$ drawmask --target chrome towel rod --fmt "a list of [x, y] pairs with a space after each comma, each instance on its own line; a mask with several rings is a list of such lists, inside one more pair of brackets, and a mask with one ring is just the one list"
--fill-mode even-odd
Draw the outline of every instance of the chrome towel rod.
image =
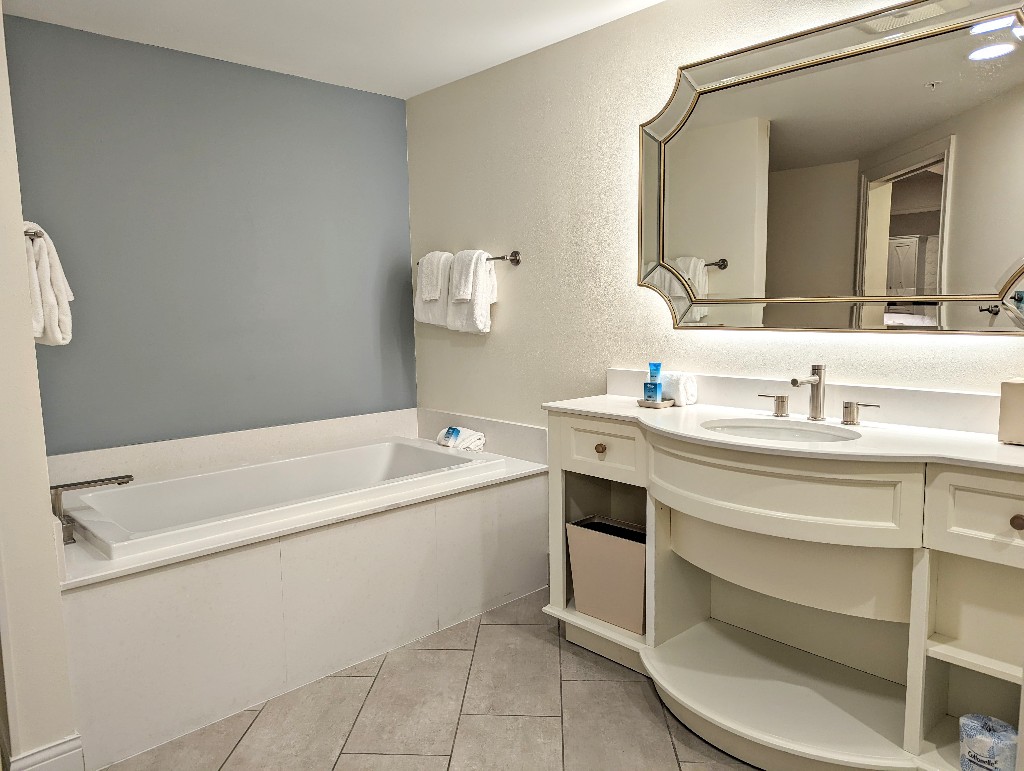
[[705, 267], [714, 267], [722, 270], [726, 270], [729, 265], [728, 259], [723, 258], [716, 261], [707, 263]]
[[[515, 266], [519, 266], [522, 261], [521, 255], [518, 250], [514, 250], [509, 254], [496, 257], [491, 257], [487, 258], [487, 261], [506, 261]], [[420, 263], [417, 260], [417, 265]]]
[[43, 236], [43, 232], [40, 230], [35, 230], [27, 229], [23, 232], [25, 236], [31, 239], [40, 238]]

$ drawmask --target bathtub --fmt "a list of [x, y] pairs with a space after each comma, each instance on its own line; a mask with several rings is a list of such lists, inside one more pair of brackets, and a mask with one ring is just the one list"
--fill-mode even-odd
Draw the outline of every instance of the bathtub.
[[440, 488], [449, 489], [504, 470], [505, 457], [453, 450], [426, 440], [393, 438], [324, 453], [260, 463], [153, 482], [114, 487], [67, 497], [66, 509], [76, 522], [76, 532], [110, 560], [210, 541], [243, 540], [311, 527], [380, 510], [388, 500], [397, 506], [423, 499]]

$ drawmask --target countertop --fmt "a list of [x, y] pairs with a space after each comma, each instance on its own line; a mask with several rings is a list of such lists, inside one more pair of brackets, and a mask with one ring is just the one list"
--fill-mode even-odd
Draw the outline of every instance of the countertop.
[[[602, 395], [543, 404], [544, 409], [553, 412], [617, 420], [633, 423], [654, 434], [707, 446], [769, 454], [822, 459], [843, 459], [880, 462], [942, 463], [1007, 472], [1024, 472], [1024, 446], [1001, 444], [993, 434], [864, 422], [856, 426], [844, 426], [861, 434], [859, 439], [835, 442], [794, 442], [744, 438], [709, 431], [701, 426], [705, 421], [744, 418], [772, 418], [771, 412], [703, 404], [656, 409], [638, 407], [636, 397]], [[805, 415], [794, 414], [788, 419], [799, 425], [807, 425]], [[830, 418], [823, 422], [831, 426], [842, 426], [839, 418]]]

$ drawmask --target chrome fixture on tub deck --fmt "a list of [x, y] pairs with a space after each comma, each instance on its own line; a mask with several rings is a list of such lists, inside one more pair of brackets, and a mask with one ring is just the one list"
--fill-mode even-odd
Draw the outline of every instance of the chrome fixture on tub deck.
[[50, 486], [52, 512], [60, 521], [62, 525], [63, 542], [65, 545], [75, 543], [73, 527], [75, 523], [74, 519], [64, 511], [62, 496], [64, 492], [109, 485], [125, 485], [135, 480], [132, 474], [123, 475], [76, 482]]
[[821, 364], [813, 364], [811, 370], [811, 376], [804, 378], [791, 378], [791, 384], [794, 388], [806, 385], [811, 386], [808, 420], [815, 421], [825, 421], [824, 411], [825, 365]]

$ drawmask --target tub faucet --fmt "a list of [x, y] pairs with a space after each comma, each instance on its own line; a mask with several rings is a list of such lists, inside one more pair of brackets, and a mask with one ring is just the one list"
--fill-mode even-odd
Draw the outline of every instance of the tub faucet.
[[63, 493], [74, 490], [78, 490], [107, 485], [125, 485], [135, 480], [132, 474], [54, 485], [50, 487], [52, 513], [61, 522], [63, 539], [65, 545], [76, 543], [74, 536], [74, 519], [65, 510], [63, 504]]
[[795, 387], [810, 385], [810, 402], [808, 420], [815, 421], [825, 421], [824, 410], [825, 372], [825, 364], [813, 364], [811, 370], [811, 376], [804, 378], [791, 378], [791, 385]]

